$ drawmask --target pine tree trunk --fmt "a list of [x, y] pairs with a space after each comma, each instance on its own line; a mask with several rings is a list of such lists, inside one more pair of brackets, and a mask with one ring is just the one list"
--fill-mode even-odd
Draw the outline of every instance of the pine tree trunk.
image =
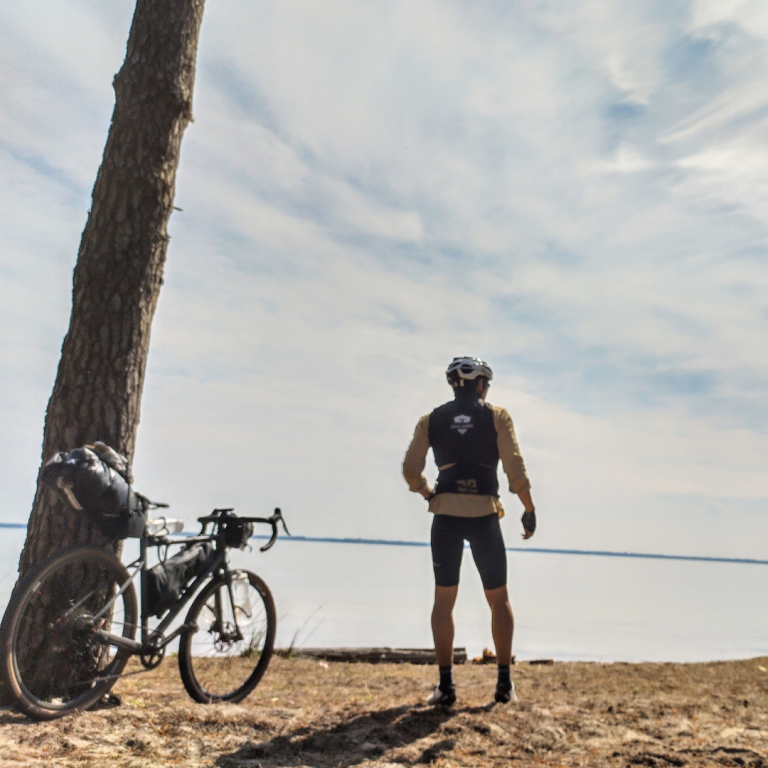
[[[72, 312], [45, 421], [42, 456], [43, 463], [58, 451], [68, 450], [100, 439], [132, 460], [153, 316], [160, 289], [168, 241], [167, 224], [173, 205], [176, 172], [183, 132], [191, 117], [196, 54], [204, 0], [137, 0], [124, 63], [114, 80], [116, 102], [102, 163], [93, 190], [92, 207], [83, 233], [74, 274]], [[81, 513], [75, 512], [38, 483], [19, 568], [20, 577], [49, 553], [73, 545], [95, 545], [119, 553], [120, 544], [106, 539]]]

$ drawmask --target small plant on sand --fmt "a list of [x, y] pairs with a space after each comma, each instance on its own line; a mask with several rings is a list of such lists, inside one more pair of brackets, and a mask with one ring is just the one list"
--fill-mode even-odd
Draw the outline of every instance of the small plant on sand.
[[240, 656], [242, 658], [258, 658], [261, 653], [261, 649], [263, 645], [263, 640], [265, 632], [263, 630], [259, 630], [252, 635], [246, 648], [241, 651]]
[[[279, 654], [286, 658], [291, 658], [294, 654], [297, 647], [297, 643], [299, 636], [314, 617], [324, 606], [320, 604], [295, 632], [287, 649], [286, 649]], [[309, 633], [303, 641], [305, 643], [312, 635], [322, 622], [322, 619]]]

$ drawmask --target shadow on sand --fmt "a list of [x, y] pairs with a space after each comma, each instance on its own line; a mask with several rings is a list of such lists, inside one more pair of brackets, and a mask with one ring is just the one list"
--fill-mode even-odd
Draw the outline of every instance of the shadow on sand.
[[[451, 709], [419, 706], [404, 706], [382, 710], [372, 710], [326, 728], [304, 727], [259, 743], [247, 742], [234, 752], [220, 756], [215, 763], [221, 768], [243, 768], [247, 766], [268, 768], [272, 766], [291, 764], [327, 765], [336, 768], [348, 768], [369, 760], [374, 760], [387, 751], [406, 748], [438, 730], [443, 724], [462, 713], [474, 714], [489, 711], [494, 705], [479, 707]], [[417, 754], [409, 755], [407, 762], [432, 763], [441, 753], [451, 751], [455, 745], [454, 739], [443, 739], [431, 743]]]

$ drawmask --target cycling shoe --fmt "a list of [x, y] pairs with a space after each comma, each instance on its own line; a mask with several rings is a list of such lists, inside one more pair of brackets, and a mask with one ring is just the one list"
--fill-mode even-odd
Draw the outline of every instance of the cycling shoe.
[[514, 702], [518, 701], [514, 683], [512, 682], [509, 687], [500, 685], [496, 687], [495, 696], [495, 701], [499, 703], [509, 703], [510, 701]]
[[434, 690], [427, 699], [427, 704], [433, 705], [452, 706], [456, 700], [456, 692], [454, 687], [447, 691], [442, 690], [439, 685], [436, 685]]

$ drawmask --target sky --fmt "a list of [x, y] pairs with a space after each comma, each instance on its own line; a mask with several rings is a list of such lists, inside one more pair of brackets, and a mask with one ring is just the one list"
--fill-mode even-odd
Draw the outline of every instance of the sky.
[[[192, 123], [184, 136], [165, 280], [153, 326], [134, 467], [137, 488], [190, 522], [216, 505], [261, 515], [281, 505], [293, 532], [311, 536], [349, 536], [427, 541], [430, 521], [420, 497], [408, 493], [399, 466], [418, 418], [451, 397], [443, 372], [454, 355], [480, 355], [495, 371], [488, 401], [509, 408], [528, 469], [540, 524], [531, 546], [764, 558], [768, 529], [768, 279], [766, 272], [768, 212], [768, 8], [761, 2], [722, 0], [635, 3], [624, 0], [352, 2], [208, 0], [201, 34]], [[40, 456], [44, 415], [69, 317], [72, 271], [113, 109], [112, 78], [122, 63], [133, 8], [130, 0], [43, 0], [0, 8], [0, 415], [0, 521], [24, 522], [29, 513]], [[507, 543], [519, 544], [521, 503], [505, 493]], [[429, 573], [413, 582], [429, 591]]]

